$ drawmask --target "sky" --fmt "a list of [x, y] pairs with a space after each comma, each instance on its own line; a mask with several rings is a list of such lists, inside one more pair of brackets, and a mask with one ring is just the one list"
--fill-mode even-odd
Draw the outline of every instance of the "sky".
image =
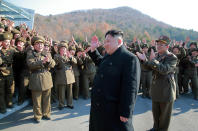
[[92, 9], [106, 9], [119, 7], [123, 6], [127, 6], [132, 8], [138, 10], [144, 14], [148, 15], [157, 20], [173, 26], [176, 27], [186, 29], [192, 29], [196, 31], [198, 31], [198, 1], [196, 0], [5, 0], [19, 6], [26, 8], [29, 8], [35, 10], [35, 12], [40, 14], [43, 15], [47, 15], [52, 14], [52, 15], [65, 13], [77, 10]]

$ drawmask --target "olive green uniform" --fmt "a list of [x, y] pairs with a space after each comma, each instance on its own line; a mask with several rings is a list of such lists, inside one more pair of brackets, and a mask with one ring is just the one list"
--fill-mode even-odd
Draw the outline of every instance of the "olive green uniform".
[[7, 107], [11, 107], [13, 106], [13, 102], [14, 88], [15, 90], [14, 85], [13, 69], [12, 67], [13, 59], [13, 55], [15, 51], [16, 50], [10, 49], [3, 49], [1, 50], [0, 51], [1, 58], [0, 71], [0, 104], [0, 112], [5, 112], [6, 110], [6, 105]]
[[72, 85], [75, 81], [74, 73], [72, 67], [72, 63], [73, 63], [77, 64], [77, 60], [73, 57], [69, 58], [65, 56], [61, 56], [58, 54], [57, 53], [54, 57], [55, 63], [56, 61], [55, 78], [55, 85], [57, 86], [59, 102], [59, 107], [64, 107], [65, 105], [65, 90], [67, 94], [66, 96], [67, 102], [67, 106], [72, 107], [73, 107], [73, 98]]
[[82, 67], [81, 70], [82, 68], [81, 72], [82, 76], [81, 74], [82, 89], [82, 93], [83, 97], [84, 98], [86, 99], [90, 97], [89, 90], [90, 86], [93, 82], [96, 71], [96, 69], [95, 65], [90, 57], [91, 56], [85, 56], [87, 57], [82, 57], [83, 65], [80, 67]]
[[82, 65], [82, 61], [79, 57], [75, 56], [76, 60], [77, 60], [77, 64], [72, 64], [73, 69], [75, 78], [75, 83], [73, 85], [73, 95], [74, 99], [78, 99], [79, 97], [79, 80], [80, 74], [79, 67], [78, 67], [81, 63]]
[[194, 65], [198, 63], [198, 56], [196, 56], [194, 57], [189, 54], [184, 60], [183, 58], [183, 63], [185, 66], [184, 74], [183, 85], [186, 88], [188, 88], [189, 80], [191, 80], [192, 86], [192, 93], [193, 91], [194, 98], [198, 100], [198, 80], [197, 67]]
[[[50, 101], [51, 91], [52, 85], [53, 87], [51, 72], [50, 74], [49, 69], [54, 67], [55, 65], [55, 61], [51, 58], [51, 54], [49, 53], [47, 53], [47, 54], [43, 52], [39, 53], [35, 51], [29, 51], [27, 54], [27, 64], [31, 72], [29, 84], [29, 88], [32, 92], [33, 107], [34, 117], [37, 120], [39, 120], [43, 117], [41, 116], [50, 117], [51, 115], [51, 105]], [[50, 59], [50, 61], [44, 64], [42, 62], [43, 60], [47, 55]]]
[[29, 83], [29, 73], [26, 62], [26, 54], [27, 56], [26, 52], [22, 51], [22, 52], [17, 50], [14, 54], [13, 62], [13, 66], [15, 81], [15, 87], [18, 88], [18, 105], [21, 105], [25, 100], [27, 94], [27, 90]]
[[175, 99], [176, 99], [176, 87], [175, 83], [174, 76], [175, 71], [177, 62], [177, 57], [173, 54], [167, 51], [164, 55], [161, 55], [161, 56], [157, 54], [156, 58], [151, 61], [146, 61], [144, 64], [149, 67], [153, 70], [153, 80], [151, 88], [150, 93], [152, 100], [152, 108], [154, 123], [154, 129], [159, 130], [168, 131], [168, 129], [170, 122], [173, 104]]

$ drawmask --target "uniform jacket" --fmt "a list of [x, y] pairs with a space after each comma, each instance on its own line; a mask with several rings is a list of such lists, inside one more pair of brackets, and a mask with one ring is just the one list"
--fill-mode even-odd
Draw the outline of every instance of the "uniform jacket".
[[28, 67], [27, 66], [26, 59], [27, 53], [23, 51], [23, 52], [16, 50], [15, 54], [14, 52], [13, 61], [13, 67], [14, 75], [16, 76], [20, 76], [20, 74], [23, 74], [24, 76], [24, 73], [29, 74], [27, 73], [28, 71]]
[[[51, 58], [51, 54], [49, 53], [41, 52], [43, 53], [38, 53], [35, 51], [30, 51], [27, 53], [27, 57], [26, 59], [28, 67], [31, 72], [29, 82], [29, 86], [30, 90], [37, 91], [44, 91], [49, 89], [53, 86], [51, 73], [49, 71], [51, 67], [52, 69], [55, 65], [55, 61]], [[43, 59], [47, 56], [50, 58], [50, 62], [44, 64], [42, 63]]]
[[2, 63], [0, 65], [0, 75], [6, 76], [11, 75], [13, 75], [13, 70], [12, 66], [13, 62], [13, 56], [15, 52], [15, 51], [16, 50], [11, 48], [6, 50], [4, 49], [0, 50], [0, 54], [2, 61]]
[[156, 58], [151, 61], [147, 61], [144, 63], [145, 65], [150, 67], [153, 72], [153, 80], [152, 85], [150, 90], [150, 94], [153, 101], [164, 102], [170, 102], [175, 100], [176, 98], [176, 86], [174, 78], [174, 74], [176, 69], [177, 59], [177, 57], [173, 54], [167, 51], [168, 52], [164, 53], [161, 57], [159, 54], [156, 54]]
[[83, 67], [81, 71], [82, 71], [83, 75], [89, 74], [87, 75], [94, 74], [96, 72], [96, 68], [95, 65], [90, 56], [85, 56], [87, 57], [82, 57], [81, 59], [83, 62], [82, 68]]
[[73, 73], [72, 64], [73, 63], [77, 64], [77, 60], [73, 57], [72, 58], [68, 58], [63, 56], [61, 56], [58, 54], [57, 53], [54, 57], [55, 63], [56, 61], [55, 77], [55, 82], [56, 86], [58, 84], [62, 84], [66, 85], [67, 84], [71, 84], [75, 82], [74, 71]]
[[193, 76], [193, 75], [197, 75], [197, 67], [194, 65], [198, 63], [198, 56], [194, 56], [194, 57], [190, 55], [189, 55], [183, 59], [182, 63], [184, 66], [185, 67], [184, 74], [187, 74]]
[[80, 72], [78, 67], [79, 65], [80, 60], [81, 62], [80, 58], [77, 57], [77, 56], [73, 57], [77, 60], [76, 62], [72, 62], [72, 67], [74, 72], [74, 76], [80, 76]]
[[[91, 101], [90, 122], [90, 126], [89, 130], [92, 131], [133, 131], [132, 116], [134, 108], [140, 80], [140, 66], [139, 61], [136, 56], [131, 53], [123, 46], [119, 47], [112, 55], [105, 55], [104, 58], [99, 55], [97, 51], [93, 52], [89, 52], [89, 54], [95, 63], [98, 67], [95, 77], [91, 95]], [[120, 116], [124, 117], [129, 118], [128, 122], [124, 123], [120, 121]]]

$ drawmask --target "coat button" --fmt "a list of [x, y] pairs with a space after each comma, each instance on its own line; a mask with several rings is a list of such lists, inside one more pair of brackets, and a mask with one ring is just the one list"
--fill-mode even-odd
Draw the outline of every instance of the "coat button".
[[102, 73], [100, 76], [102, 79], [104, 77]]
[[97, 92], [101, 92], [101, 90], [99, 89], [97, 89]]
[[100, 106], [100, 104], [98, 103], [96, 103], [96, 106]]

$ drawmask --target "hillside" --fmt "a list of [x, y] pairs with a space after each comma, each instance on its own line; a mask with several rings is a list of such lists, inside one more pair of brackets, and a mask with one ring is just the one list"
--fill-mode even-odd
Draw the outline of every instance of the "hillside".
[[128, 7], [118, 7], [120, 8], [108, 9], [101, 9], [85, 10], [77, 11], [56, 15], [43, 16], [38, 14], [35, 15], [35, 20], [34, 25], [35, 29], [43, 35], [48, 35], [54, 39], [61, 40], [66, 39], [70, 39], [72, 35], [79, 41], [80, 41], [86, 38], [86, 35], [89, 40], [91, 36], [95, 34], [100, 38], [98, 39], [104, 39], [104, 35], [107, 30], [112, 29], [119, 29], [124, 31], [125, 37], [124, 37], [126, 41], [131, 41], [135, 37], [142, 39], [142, 38], [151, 39], [155, 39], [161, 35], [167, 35], [173, 39], [180, 40], [185, 40], [188, 35], [191, 40], [197, 40], [198, 36], [198, 32], [191, 30], [186, 30], [178, 28], [172, 27], [172, 26], [156, 20], [147, 15], [143, 14], [138, 11]]

